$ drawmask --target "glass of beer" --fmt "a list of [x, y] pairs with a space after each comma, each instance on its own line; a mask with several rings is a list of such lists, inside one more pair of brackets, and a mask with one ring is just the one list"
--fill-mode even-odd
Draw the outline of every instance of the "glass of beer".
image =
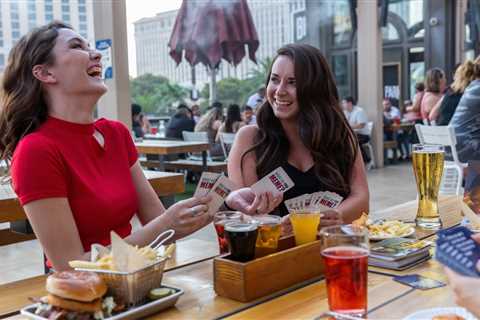
[[296, 246], [316, 241], [317, 237], [318, 229], [320, 222], [321, 215], [320, 212], [300, 211], [296, 211], [291, 213], [289, 217], [292, 225], [295, 239]]
[[256, 257], [261, 257], [276, 252], [278, 247], [278, 241], [280, 237], [281, 233], [281, 217], [273, 215], [259, 215], [253, 217], [253, 221], [258, 224], [258, 236], [257, 236], [255, 253]]
[[242, 213], [237, 211], [219, 211], [214, 216], [214, 225], [217, 235], [217, 239], [219, 244], [219, 248], [220, 254], [224, 254], [229, 252], [227, 240], [225, 236], [225, 232], [224, 229], [226, 224], [230, 222], [243, 222], [244, 218]]
[[442, 225], [439, 214], [438, 205], [438, 195], [443, 172], [444, 162], [444, 148], [442, 145], [416, 144], [413, 145], [412, 160], [413, 168], [416, 180], [419, 201], [416, 219], [417, 226], [427, 229], [439, 229]]
[[325, 265], [325, 279], [326, 279], [329, 308], [332, 311], [359, 317], [365, 317], [367, 310], [367, 279], [369, 247], [368, 232], [366, 228], [362, 227], [352, 227], [345, 230], [340, 226], [323, 227], [320, 232], [321, 252]]
[[255, 246], [257, 238], [258, 232], [258, 224], [252, 221], [250, 222], [233, 222], [225, 224], [225, 233], [228, 243], [232, 260], [243, 262], [246, 262], [254, 259], [255, 255]]

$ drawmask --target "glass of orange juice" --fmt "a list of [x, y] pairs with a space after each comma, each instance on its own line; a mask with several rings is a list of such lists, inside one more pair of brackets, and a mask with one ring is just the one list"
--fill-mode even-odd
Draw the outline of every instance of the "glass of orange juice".
[[321, 216], [320, 212], [302, 211], [294, 211], [289, 217], [292, 225], [295, 239], [296, 246], [316, 241], [317, 239], [318, 228], [320, 221]]

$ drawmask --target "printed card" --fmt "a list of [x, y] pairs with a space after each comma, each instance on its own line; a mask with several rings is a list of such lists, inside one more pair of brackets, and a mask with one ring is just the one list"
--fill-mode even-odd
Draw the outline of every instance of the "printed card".
[[212, 200], [208, 203], [209, 208], [208, 213], [211, 217], [216, 213], [223, 203], [225, 199], [231, 191], [236, 189], [235, 184], [225, 176], [221, 175], [217, 180], [213, 186], [208, 194], [212, 196]]
[[255, 183], [251, 188], [256, 195], [263, 194], [261, 193], [271, 192], [273, 196], [277, 196], [285, 192], [294, 186], [294, 183], [286, 173], [283, 168], [279, 167]]
[[446, 284], [440, 281], [423, 276], [417, 274], [414, 274], [410, 275], [396, 276], [392, 279], [394, 280], [401, 283], [414, 288], [416, 289], [425, 290], [432, 289], [445, 286]]
[[222, 174], [207, 172], [203, 172], [201, 176], [198, 184], [196, 188], [195, 192], [193, 196], [199, 198], [208, 194], [220, 176]]

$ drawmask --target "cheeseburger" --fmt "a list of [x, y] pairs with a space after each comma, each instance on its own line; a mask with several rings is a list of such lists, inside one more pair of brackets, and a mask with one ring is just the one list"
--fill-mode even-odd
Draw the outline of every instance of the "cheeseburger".
[[106, 316], [110, 316], [112, 311], [116, 306], [112, 297], [103, 298], [107, 291], [107, 286], [101, 278], [94, 272], [74, 271], [65, 271], [52, 274], [47, 279], [46, 284], [47, 296], [41, 299], [41, 303], [35, 313], [47, 318], [62, 319], [80, 319], [84, 320], [95, 319], [102, 319]]

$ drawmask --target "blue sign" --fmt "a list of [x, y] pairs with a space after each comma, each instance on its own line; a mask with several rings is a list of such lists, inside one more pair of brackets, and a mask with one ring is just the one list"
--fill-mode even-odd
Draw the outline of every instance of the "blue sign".
[[112, 52], [112, 40], [110, 39], [106, 39], [102, 40], [97, 40], [96, 43], [96, 50], [100, 52], [102, 54], [102, 58], [101, 60], [103, 73], [102, 76], [103, 79], [109, 79], [113, 78]]

